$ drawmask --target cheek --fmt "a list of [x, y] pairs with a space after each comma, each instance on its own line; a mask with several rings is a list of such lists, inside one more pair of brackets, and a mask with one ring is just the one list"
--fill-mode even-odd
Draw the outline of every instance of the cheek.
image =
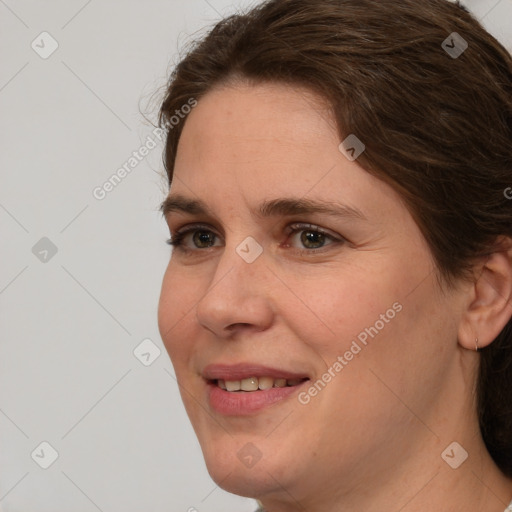
[[[347, 276], [342, 288], [330, 287], [327, 292], [333, 302], [321, 302], [319, 297], [311, 297], [311, 302], [324, 312], [323, 320], [331, 319], [330, 326], [337, 336], [330, 336], [331, 343], [320, 335], [305, 337], [326, 364], [324, 372], [335, 363], [340, 355], [344, 360], [335, 377], [315, 399], [317, 406], [327, 410], [332, 422], [327, 428], [334, 439], [339, 431], [339, 422], [353, 426], [358, 422], [378, 426], [374, 432], [370, 426], [368, 432], [377, 439], [384, 431], [403, 428], [416, 421], [404, 404], [421, 416], [426, 415], [441, 382], [446, 382], [450, 361], [450, 347], [456, 346], [456, 324], [453, 320], [454, 314], [449, 298], [443, 300], [437, 289], [437, 283], [433, 275], [422, 281], [422, 275], [404, 267], [402, 273], [388, 273], [386, 279], [365, 278], [359, 273], [357, 281]], [[343, 293], [353, 286], [357, 293]], [[421, 283], [418, 287], [410, 283]]]
[[344, 353], [358, 336], [363, 340], [369, 335], [365, 329], [375, 332], [372, 328], [377, 323], [378, 330], [384, 332], [397, 315], [400, 306], [395, 304], [400, 299], [400, 289], [390, 273], [366, 271], [347, 265], [341, 271], [318, 273], [297, 273], [282, 277], [291, 291], [281, 291], [278, 297], [279, 309], [286, 320], [292, 323], [291, 327], [302, 340], [321, 356], [325, 363], [333, 363], [337, 356]]
[[[422, 409], [427, 396], [423, 396], [442, 376], [445, 363], [440, 356], [443, 342], [453, 333], [447, 328], [440, 334], [435, 326], [450, 315], [449, 303], [440, 303], [434, 276], [427, 279], [428, 259], [422, 267], [416, 258], [417, 268], [403, 264], [394, 269], [375, 265], [368, 271], [347, 265], [344, 270], [328, 275], [286, 276], [291, 290], [300, 290], [300, 299], [290, 293], [281, 295], [278, 302], [286, 308], [283, 314], [303, 347], [307, 347], [311, 358], [317, 361], [318, 378], [328, 378], [328, 385], [312, 391], [315, 407], [326, 408], [333, 420], [334, 431], [339, 431], [338, 420], [347, 420], [355, 410], [359, 416], [366, 416], [369, 422], [373, 422], [396, 406], [401, 411], [399, 402], [394, 399], [393, 392]], [[339, 409], [340, 400], [347, 406], [349, 411]]]
[[169, 263], [163, 279], [158, 308], [158, 324], [161, 337], [173, 364], [186, 357], [186, 351], [190, 344], [181, 342], [186, 335], [190, 325], [190, 320], [194, 314], [194, 309], [197, 299], [193, 293], [194, 287], [190, 285], [190, 281], [184, 277], [180, 272], [176, 272], [172, 263]]

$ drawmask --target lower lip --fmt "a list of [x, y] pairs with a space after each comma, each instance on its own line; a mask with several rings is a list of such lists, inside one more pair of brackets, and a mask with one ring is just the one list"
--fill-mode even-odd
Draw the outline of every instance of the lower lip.
[[224, 390], [212, 383], [208, 383], [208, 395], [209, 401], [213, 409], [224, 415], [235, 416], [247, 415], [261, 410], [285, 399], [296, 393], [307, 381], [303, 383], [295, 386], [288, 386], [280, 388], [272, 388], [265, 390], [261, 390], [250, 392], [231, 392]]

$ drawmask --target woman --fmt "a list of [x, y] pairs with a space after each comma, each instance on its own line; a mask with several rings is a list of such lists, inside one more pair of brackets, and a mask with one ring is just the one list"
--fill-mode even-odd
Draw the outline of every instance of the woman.
[[[163, 282], [159, 311], [159, 330], [175, 368], [184, 404], [199, 439], [211, 478], [229, 492], [258, 499], [268, 512], [478, 511], [502, 512], [512, 500], [512, 204], [505, 191], [512, 185], [512, 58], [462, 7], [442, 0], [269, 0], [248, 13], [223, 20], [176, 66], [161, 109], [161, 125], [167, 129], [165, 161], [171, 191], [161, 207], [171, 231], [172, 256]], [[173, 117], [186, 110], [181, 122]]]

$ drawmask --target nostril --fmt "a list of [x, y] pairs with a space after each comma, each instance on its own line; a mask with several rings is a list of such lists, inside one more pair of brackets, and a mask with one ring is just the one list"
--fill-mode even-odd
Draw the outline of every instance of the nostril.
[[247, 328], [252, 327], [250, 323], [234, 323], [229, 325], [225, 328], [228, 330], [235, 330], [239, 328]]

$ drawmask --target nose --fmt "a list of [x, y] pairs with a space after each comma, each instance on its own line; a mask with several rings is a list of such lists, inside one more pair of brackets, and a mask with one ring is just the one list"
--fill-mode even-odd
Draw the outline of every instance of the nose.
[[272, 323], [274, 315], [272, 304], [270, 299], [271, 293], [269, 278], [272, 275], [265, 263], [263, 254], [255, 261], [248, 263], [232, 248], [225, 247], [224, 252], [217, 265], [214, 276], [208, 289], [197, 305], [196, 316], [199, 323], [220, 338], [233, 338], [237, 333], [251, 331], [258, 332], [269, 328]]

